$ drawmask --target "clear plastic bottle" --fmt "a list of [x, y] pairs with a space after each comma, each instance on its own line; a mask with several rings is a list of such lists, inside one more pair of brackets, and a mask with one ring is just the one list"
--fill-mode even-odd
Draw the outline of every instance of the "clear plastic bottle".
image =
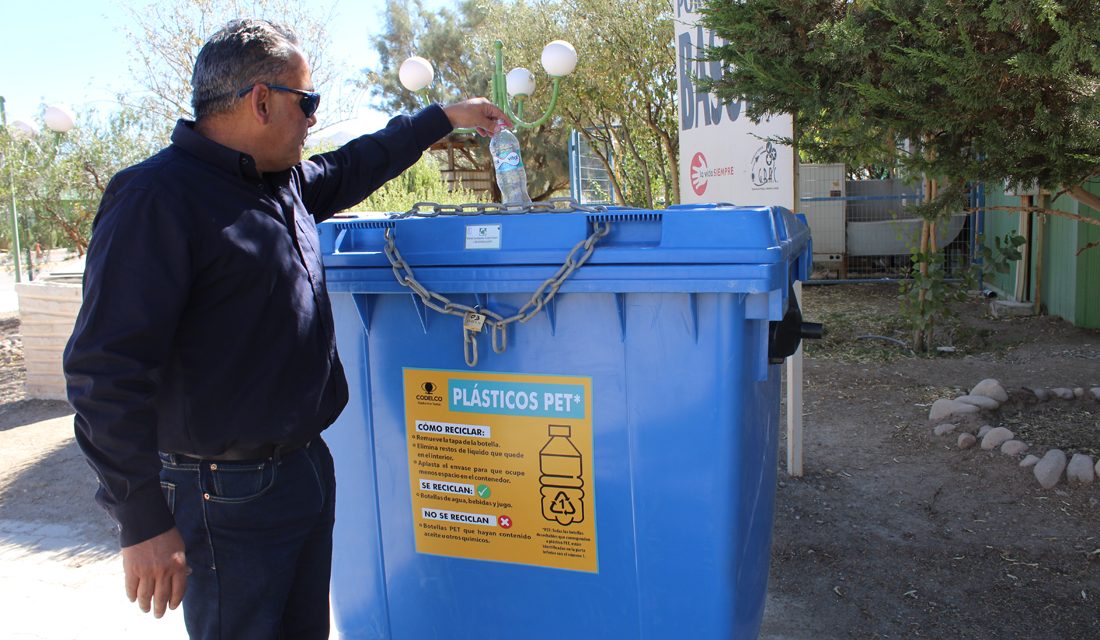
[[497, 131], [492, 137], [489, 144], [490, 152], [494, 162], [497, 182], [502, 195], [502, 202], [510, 204], [526, 204], [532, 202], [527, 189], [527, 178], [522, 159], [518, 137], [504, 126], [503, 121], [498, 121]]

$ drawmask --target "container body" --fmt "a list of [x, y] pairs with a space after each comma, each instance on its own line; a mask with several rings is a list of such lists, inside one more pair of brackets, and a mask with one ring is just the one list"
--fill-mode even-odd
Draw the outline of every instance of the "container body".
[[[344, 638], [432, 639], [541, 638], [755, 638], [762, 618], [771, 545], [779, 418], [780, 366], [766, 364], [768, 322], [782, 313], [787, 285], [809, 261], [809, 237], [774, 261], [774, 277], [733, 265], [596, 264], [582, 266], [547, 307], [525, 323], [510, 326], [504, 353], [494, 352], [488, 330], [478, 339], [478, 365], [469, 368], [463, 353], [463, 319], [433, 311], [398, 284], [389, 268], [359, 267], [347, 253], [329, 264], [329, 280], [339, 347], [351, 391], [349, 406], [325, 435], [336, 461], [338, 487], [332, 590], [336, 625]], [[533, 284], [552, 276], [558, 265], [495, 264], [487, 258], [482, 264], [430, 265], [415, 269], [420, 283], [456, 303], [511, 314], [528, 302]]]

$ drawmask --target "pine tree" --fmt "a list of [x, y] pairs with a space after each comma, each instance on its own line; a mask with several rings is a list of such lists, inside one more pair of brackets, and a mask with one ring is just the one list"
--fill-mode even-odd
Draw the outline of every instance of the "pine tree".
[[[725, 76], [709, 82], [709, 89], [726, 100], [747, 99], [751, 117], [792, 112], [798, 125], [793, 141], [804, 155], [858, 166], [877, 165], [895, 168], [904, 175], [926, 177], [926, 203], [915, 211], [925, 220], [921, 247], [914, 253], [915, 279], [926, 278], [935, 262], [934, 224], [963, 207], [967, 184], [981, 182], [1040, 185], [1061, 190], [1098, 211], [1100, 199], [1084, 190], [1083, 182], [1100, 174], [1100, 3], [1091, 0], [710, 0], [702, 10], [705, 24], [728, 43], [705, 54], [724, 63]], [[932, 318], [925, 301], [925, 285], [918, 286], [917, 318]], [[916, 347], [923, 348], [925, 324], [917, 323]]]

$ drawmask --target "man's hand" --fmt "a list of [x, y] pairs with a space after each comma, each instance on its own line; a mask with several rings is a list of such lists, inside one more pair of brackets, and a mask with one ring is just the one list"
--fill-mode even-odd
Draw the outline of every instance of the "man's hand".
[[453, 127], [458, 128], [474, 128], [480, 135], [489, 136], [496, 131], [498, 119], [504, 121], [506, 126], [511, 127], [512, 123], [504, 112], [485, 98], [479, 97], [447, 106], [443, 108]]
[[134, 545], [122, 548], [122, 553], [127, 596], [132, 603], [136, 600], [142, 611], [148, 613], [152, 605], [154, 616], [161, 619], [167, 608], [176, 609], [182, 601], [186, 587], [187, 577], [191, 572], [186, 562], [184, 543], [177, 529], [173, 528], [164, 533]]

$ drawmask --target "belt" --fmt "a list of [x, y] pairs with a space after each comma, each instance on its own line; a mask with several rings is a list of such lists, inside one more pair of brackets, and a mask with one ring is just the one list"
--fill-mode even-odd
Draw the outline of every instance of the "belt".
[[253, 448], [237, 447], [232, 447], [219, 454], [205, 455], [178, 453], [168, 453], [173, 456], [179, 461], [186, 463], [197, 463], [203, 461], [213, 461], [232, 462], [254, 460], [269, 459], [277, 456], [282, 457], [299, 449], [308, 448], [310, 443], [301, 444], [268, 444]]

